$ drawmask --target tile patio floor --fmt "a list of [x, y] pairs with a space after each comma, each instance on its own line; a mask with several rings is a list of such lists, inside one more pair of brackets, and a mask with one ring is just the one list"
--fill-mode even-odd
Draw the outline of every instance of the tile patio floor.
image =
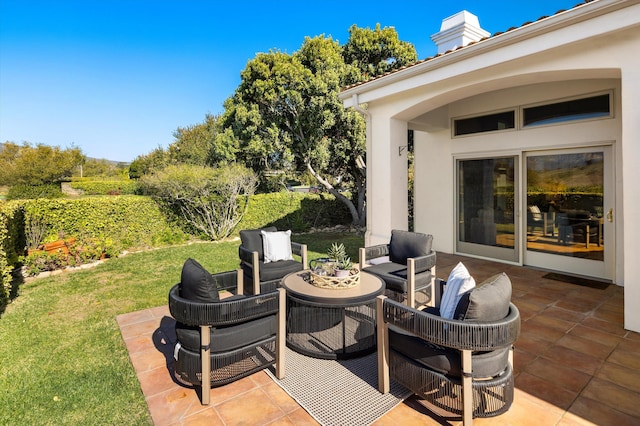
[[[640, 334], [623, 330], [623, 288], [613, 285], [601, 290], [542, 278], [544, 271], [438, 253], [437, 276], [446, 277], [458, 261], [462, 260], [478, 283], [495, 273], [505, 271], [513, 282], [513, 302], [520, 308], [522, 319], [522, 334], [516, 343], [515, 360], [515, 401], [508, 413], [489, 419], [476, 419], [475, 424], [508, 425], [640, 425]], [[176, 384], [171, 378], [167, 366], [171, 359], [174, 337], [167, 305], [152, 309], [121, 315], [117, 319], [155, 425], [314, 425], [316, 421], [262, 371], [226, 386], [212, 389], [210, 406], [202, 406], [195, 391]], [[374, 425], [422, 425], [461, 424], [440, 418], [425, 409], [418, 398], [414, 396], [384, 415]]]

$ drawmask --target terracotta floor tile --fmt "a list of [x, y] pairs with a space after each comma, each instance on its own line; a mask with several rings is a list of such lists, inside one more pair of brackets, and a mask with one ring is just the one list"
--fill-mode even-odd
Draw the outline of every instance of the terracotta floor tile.
[[561, 409], [567, 409], [578, 395], [578, 392], [568, 390], [561, 387], [550, 381], [546, 380], [523, 371], [516, 379], [515, 382], [516, 388], [540, 399]]
[[288, 414], [286, 418], [290, 420], [293, 425], [300, 426], [319, 426], [319, 424], [307, 411], [302, 408], [299, 408], [294, 411]]
[[605, 362], [595, 376], [601, 379], [606, 380], [635, 392], [640, 393], [640, 371], [636, 369], [631, 369], [609, 362]]
[[123, 336], [127, 335], [127, 339], [140, 336], [150, 336], [159, 326], [157, 321], [144, 321], [123, 326], [121, 329]]
[[595, 357], [558, 345], [554, 345], [541, 356], [546, 360], [562, 366], [571, 368], [593, 375], [601, 365], [603, 361]]
[[609, 346], [600, 344], [594, 341], [571, 335], [565, 335], [555, 343], [556, 344], [594, 357], [601, 360], [605, 359], [612, 353], [613, 349]]
[[225, 423], [229, 425], [265, 425], [286, 415], [265, 393], [262, 389], [258, 388], [244, 394], [240, 397], [234, 398], [216, 406], [216, 409]]
[[165, 357], [162, 353], [155, 349], [149, 349], [145, 351], [140, 351], [136, 353], [131, 355], [131, 360], [136, 372], [142, 372], [155, 369], [161, 367], [167, 367], [167, 361]]
[[587, 424], [591, 425], [608, 426], [636, 426], [638, 423], [638, 419], [627, 415], [605, 405], [596, 400], [588, 399], [590, 398], [579, 397], [564, 416], [558, 425], [583, 425]]
[[[237, 397], [242, 394], [246, 394], [259, 388], [249, 376], [223, 386], [212, 388], [210, 392], [210, 405], [216, 405], [221, 404]], [[192, 390], [192, 392], [196, 392]]]
[[117, 316], [116, 319], [121, 329], [124, 327], [129, 325], [154, 319], [153, 311], [149, 310], [141, 310], [143, 311], [138, 311]]
[[551, 306], [542, 312], [541, 314], [548, 317], [555, 318], [569, 322], [575, 325], [584, 319], [586, 315], [582, 313], [560, 308], [555, 306]]
[[526, 336], [533, 340], [539, 340], [552, 343], [556, 341], [565, 335], [563, 331], [549, 327], [546, 325], [533, 321], [535, 318], [521, 324], [521, 336]]
[[568, 321], [554, 317], [546, 315], [546, 310], [545, 310], [527, 322], [527, 326], [529, 327], [534, 324], [539, 325], [545, 326], [565, 333], [572, 329], [576, 324], [576, 323], [572, 321]]
[[640, 419], [640, 393], [634, 392], [605, 380], [594, 378], [589, 384], [582, 394], [583, 397], [591, 399], [630, 416]]
[[526, 369], [528, 365], [529, 365], [539, 356], [535, 353], [528, 352], [521, 350], [519, 344], [514, 351], [514, 366], [513, 364], [514, 371], [514, 375], [516, 375], [520, 372]]
[[583, 301], [573, 300], [569, 298], [558, 301], [555, 305], [556, 307], [576, 312], [585, 314], [591, 312], [598, 306], [598, 302]]
[[618, 349], [617, 347], [612, 353], [606, 361], [614, 363], [637, 370], [640, 370], [640, 358], [637, 352], [635, 353]]
[[180, 422], [187, 417], [205, 410], [210, 410], [211, 406], [202, 406], [198, 397], [187, 389], [178, 387], [169, 391], [151, 396], [147, 398], [147, 403], [155, 426], [171, 425]]
[[[522, 390], [516, 386], [514, 398], [514, 403], [508, 412], [499, 417], [510, 421], [509, 425], [529, 426], [556, 425], [563, 414], [564, 410]], [[491, 421], [493, 418], [488, 419], [482, 419], [483, 424], [492, 425]], [[481, 419], [477, 419], [473, 422], [480, 424]]]
[[272, 382], [261, 387], [261, 388], [267, 395], [285, 414], [289, 414], [299, 408], [298, 403], [278, 385], [275, 382], [271, 381]]
[[172, 376], [165, 366], [158, 369], [149, 370], [138, 373], [138, 377], [143, 393], [148, 397], [165, 392], [174, 388], [179, 384], [174, 381]]
[[576, 393], [581, 392], [591, 379], [591, 375], [566, 367], [551, 363], [543, 359], [538, 358], [528, 366], [525, 371], [530, 374], [553, 383], [560, 387]]
[[[640, 339], [636, 340], [632, 339], [627, 336], [619, 342], [619, 345], [615, 349], [634, 353], [640, 353]], [[634, 333], [632, 334], [636, 334], [638, 333]]]
[[612, 349], [618, 345], [622, 338], [621, 336], [613, 335], [593, 328], [587, 327], [581, 324], [579, 324], [571, 330], [570, 329], [569, 335], [580, 337], [609, 347]]
[[623, 323], [614, 323], [606, 321], [593, 317], [589, 317], [581, 322], [582, 325], [612, 334], [623, 337], [626, 333], [622, 324]]

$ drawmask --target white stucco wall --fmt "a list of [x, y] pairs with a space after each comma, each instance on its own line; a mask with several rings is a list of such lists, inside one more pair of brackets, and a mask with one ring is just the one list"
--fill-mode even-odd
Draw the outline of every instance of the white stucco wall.
[[[600, 144], [612, 144], [615, 163], [615, 261], [613, 281], [625, 285], [625, 328], [640, 332], [640, 311], [634, 307], [640, 297], [640, 247], [636, 243], [640, 238], [640, 199], [636, 188], [640, 180], [640, 39], [640, 3], [617, 0], [604, 0], [591, 3], [515, 31], [421, 64], [344, 92], [345, 106], [351, 106], [351, 98], [369, 106], [371, 131], [368, 135], [367, 169], [368, 177], [368, 225], [367, 244], [387, 241], [391, 228], [403, 228], [406, 206], [401, 200], [406, 199], [405, 173], [401, 169], [402, 161], [398, 161], [397, 148], [406, 138], [406, 128], [415, 129], [416, 182], [415, 230], [433, 233], [435, 250], [450, 252], [455, 251], [454, 240], [454, 160], [457, 156], [504, 153], [519, 154], [527, 150]], [[576, 95], [583, 95], [612, 88], [614, 96], [614, 118], [452, 139], [449, 125], [451, 117], [480, 113]]]

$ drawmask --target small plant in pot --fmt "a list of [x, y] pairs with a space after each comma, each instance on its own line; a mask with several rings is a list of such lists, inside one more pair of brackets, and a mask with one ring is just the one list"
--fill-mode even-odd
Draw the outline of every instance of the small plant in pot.
[[349, 276], [352, 267], [352, 263], [350, 258], [347, 254], [344, 244], [333, 243], [329, 250], [327, 252], [328, 257], [334, 262], [334, 275], [337, 277], [345, 277]]

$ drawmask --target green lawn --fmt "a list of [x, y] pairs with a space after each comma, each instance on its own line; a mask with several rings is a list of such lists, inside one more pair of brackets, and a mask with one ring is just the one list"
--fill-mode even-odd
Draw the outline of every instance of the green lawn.
[[[0, 425], [44, 424], [121, 425], [152, 424], [145, 401], [116, 322], [117, 315], [166, 304], [168, 291], [179, 280], [182, 263], [189, 257], [196, 259], [212, 273], [238, 268], [238, 241], [219, 243], [200, 243], [136, 253], [110, 260], [94, 268], [36, 279], [21, 286], [19, 295], [7, 308], [0, 321]], [[363, 245], [363, 238], [354, 234], [307, 234], [293, 236], [294, 241], [309, 244], [309, 259], [323, 256], [333, 241], [343, 242], [355, 263], [357, 259], [357, 249]]]

